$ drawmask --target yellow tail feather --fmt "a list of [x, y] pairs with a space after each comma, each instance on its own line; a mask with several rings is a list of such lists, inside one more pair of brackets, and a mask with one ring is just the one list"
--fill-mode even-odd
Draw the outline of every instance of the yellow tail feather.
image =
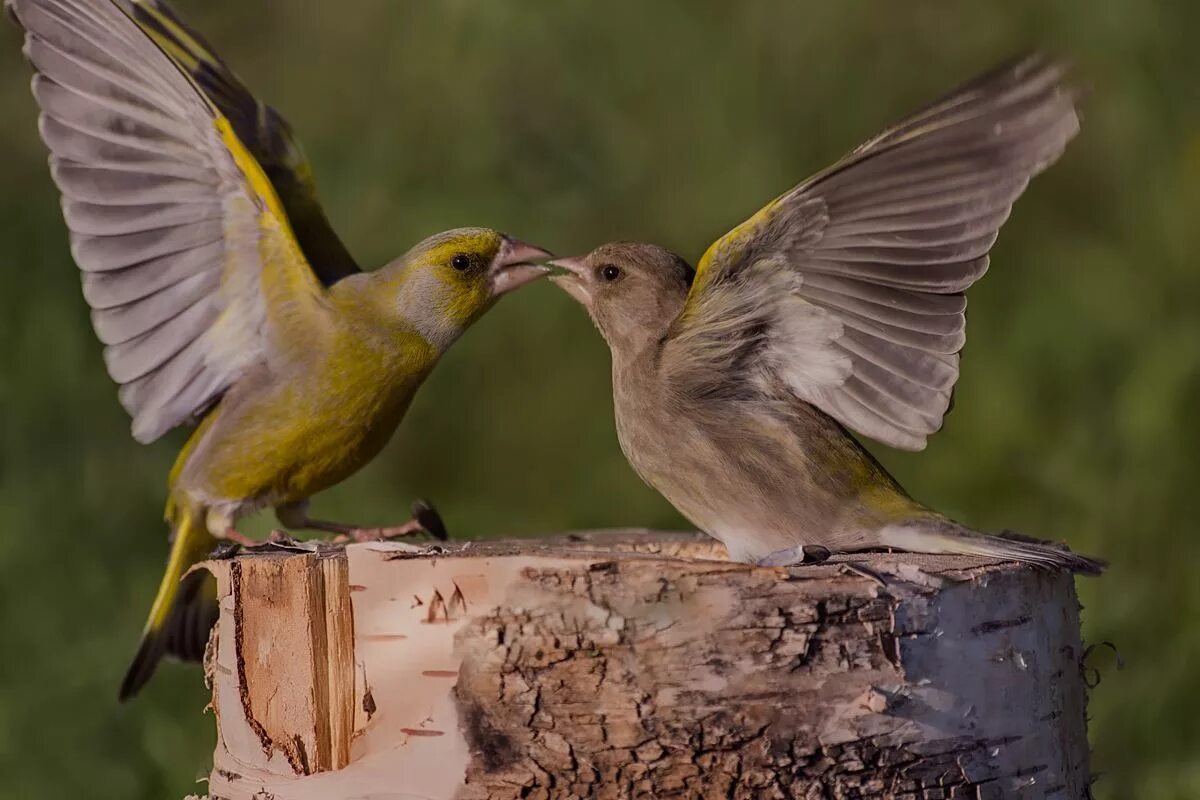
[[172, 543], [167, 565], [143, 633], [141, 644], [121, 685], [119, 696], [122, 701], [132, 697], [148, 682], [162, 658], [169, 655], [188, 661], [200, 661], [217, 612], [215, 580], [207, 572], [199, 572], [184, 576], [194, 564], [207, 558], [218, 541], [207, 531], [202, 510], [184, 507], [174, 514]]

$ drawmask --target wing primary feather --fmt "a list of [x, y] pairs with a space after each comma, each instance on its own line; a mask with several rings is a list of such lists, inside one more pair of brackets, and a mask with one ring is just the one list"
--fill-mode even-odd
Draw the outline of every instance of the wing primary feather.
[[39, 121], [39, 130], [45, 143], [52, 153], [65, 160], [130, 171], [143, 170], [217, 185], [203, 164], [192, 158], [180, 158], [172, 153], [168, 154], [152, 147], [145, 147], [130, 141], [122, 141], [84, 131], [64, 124], [55, 117], [43, 114]]
[[980, 231], [996, 230], [1008, 219], [1012, 207], [1007, 205], [999, 210], [983, 212], [965, 219], [954, 221], [943, 221], [940, 216], [931, 214], [899, 215], [852, 223], [840, 224], [837, 230], [824, 236], [822, 240], [824, 246], [830, 249], [847, 246], [869, 246], [914, 248], [951, 244], [978, 235]]
[[132, 339], [107, 346], [104, 351], [104, 357], [110, 376], [119, 383], [128, 383], [150, 373], [169, 361], [208, 329], [217, 316], [218, 307], [215, 296], [209, 295], [201, 298], [185, 310], [155, 328]]
[[212, 266], [214, 262], [212, 253], [221, 254], [223, 246], [216, 244], [185, 253], [175, 254], [157, 258], [121, 269], [102, 272], [83, 272], [82, 281], [84, 296], [91, 308], [98, 311], [118, 307], [141, 300], [198, 274], [213, 274], [220, 276], [221, 270]]
[[847, 301], [861, 301], [867, 304], [920, 315], [948, 315], [961, 314], [966, 308], [967, 302], [964, 294], [937, 294], [893, 288], [865, 281], [810, 272], [802, 277], [806, 295], [819, 292], [822, 297], [839, 305]]
[[190, 222], [222, 220], [223, 210], [219, 203], [211, 201], [198, 203], [162, 203], [116, 206], [111, 206], [67, 199], [62, 204], [67, 224], [76, 236], [112, 236], [146, 231], [175, 226]]
[[856, 298], [817, 289], [810, 286], [806, 291], [806, 299], [830, 311], [836, 316], [845, 313], [872, 322], [915, 332], [943, 336], [962, 331], [966, 317], [961, 311], [941, 314], [915, 313], [907, 309], [874, 303]]
[[[325, 311], [320, 286], [292, 236], [294, 225], [262, 168], [267, 154], [233, 134], [218, 102], [204, 92], [217, 86], [209, 54], [188, 63], [201, 66], [195, 75], [187, 68], [187, 49], [207, 49], [156, 2], [157, 25], [178, 47], [132, 20], [130, 0], [5, 0], [4, 6], [25, 31], [24, 52], [34, 71], [30, 86], [40, 109], [39, 131], [50, 152], [50, 172], [59, 189], [74, 255], [110, 376], [121, 385], [121, 401], [132, 416], [135, 437], [146, 442], [206, 411], [246, 368], [269, 357], [277, 333], [272, 325], [312, 326]], [[260, 291], [266, 253], [289, 292], [268, 298]], [[262, 321], [212, 333], [216, 321], [224, 314]], [[287, 319], [267, 315], [269, 303], [287, 303]]]
[[194, 222], [135, 233], [106, 236], [75, 236], [72, 242], [72, 254], [81, 268], [87, 271], [104, 271], [117, 270], [172, 255], [187, 252], [222, 242], [224, 231], [220, 220]]
[[986, 272], [988, 265], [987, 255], [965, 262], [959, 263], [898, 266], [890, 264], [865, 264], [812, 258], [807, 267], [812, 272], [869, 281], [885, 287], [916, 290], [938, 294], [953, 294], [963, 292]]
[[935, 354], [892, 342], [881, 342], [858, 331], [850, 330], [839, 341], [839, 345], [855, 358], [855, 364], [868, 363], [929, 388], [948, 391], [957, 381], [959, 355]]
[[172, 176], [95, 167], [53, 157], [50, 166], [52, 175], [62, 194], [67, 198], [95, 204], [126, 205], [139, 205], [168, 202], [205, 203], [212, 197], [212, 187], [206, 184], [199, 184]]

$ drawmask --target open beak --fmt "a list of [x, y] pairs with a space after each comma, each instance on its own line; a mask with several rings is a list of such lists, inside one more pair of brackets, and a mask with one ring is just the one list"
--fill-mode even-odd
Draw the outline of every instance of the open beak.
[[543, 262], [554, 257], [551, 252], [506, 237], [489, 269], [493, 296], [500, 296], [552, 272], [551, 268], [535, 262]]
[[590, 307], [591, 297], [588, 288], [588, 272], [584, 264], [586, 256], [558, 259], [548, 262], [555, 269], [555, 273], [550, 277], [551, 281], [563, 289], [577, 301], [586, 307]]

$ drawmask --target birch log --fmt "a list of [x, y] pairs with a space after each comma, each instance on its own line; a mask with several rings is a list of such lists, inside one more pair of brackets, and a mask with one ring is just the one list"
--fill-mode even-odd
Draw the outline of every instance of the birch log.
[[265, 548], [206, 565], [218, 577], [222, 611], [206, 660], [219, 736], [209, 787], [210, 800], [488, 800], [570, 798], [1084, 798], [1089, 778], [1078, 608], [1072, 577], [979, 558], [875, 554], [788, 569], [757, 568], [725, 561], [721, 545], [693, 534], [580, 534], [544, 541], [476, 544], [437, 554], [413, 554], [411, 546], [384, 543], [301, 551]]

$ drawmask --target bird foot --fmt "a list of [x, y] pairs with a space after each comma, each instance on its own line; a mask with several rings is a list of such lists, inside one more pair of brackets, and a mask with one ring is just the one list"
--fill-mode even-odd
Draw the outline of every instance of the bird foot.
[[245, 547], [257, 546], [258, 542], [232, 527], [225, 529], [221, 538]]
[[448, 541], [449, 537], [445, 524], [439, 513], [432, 504], [425, 500], [419, 499], [411, 503], [410, 512], [414, 521], [419, 525], [421, 529], [437, 540], [443, 542]]
[[768, 567], [786, 567], [807, 564], [818, 564], [827, 560], [831, 553], [829, 549], [820, 545], [802, 545], [797, 547], [780, 550], [772, 553], [757, 562], [757, 566]]
[[439, 541], [447, 541], [449, 537], [445, 525], [436, 509], [428, 501], [418, 500], [411, 505], [412, 519], [398, 526], [382, 527], [362, 527], [307, 519], [304, 527], [338, 533], [332, 542], [339, 543], [353, 542], [362, 543], [404, 537], [425, 533]]
[[425, 529], [419, 521], [414, 519], [401, 525], [386, 527], [354, 527], [347, 530], [343, 536], [339, 536], [335, 541], [351, 541], [357, 543], [363, 543], [410, 536], [425, 532]]

